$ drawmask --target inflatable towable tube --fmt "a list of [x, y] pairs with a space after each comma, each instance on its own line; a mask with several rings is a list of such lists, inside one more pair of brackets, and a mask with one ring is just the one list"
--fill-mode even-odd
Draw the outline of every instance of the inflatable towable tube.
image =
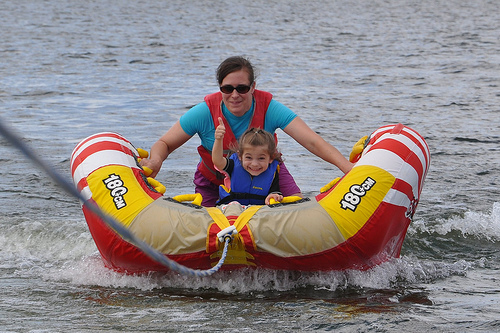
[[[243, 207], [236, 202], [222, 207], [202, 207], [196, 199], [193, 204], [183, 202], [186, 198], [171, 198], [160, 193], [151, 185], [138, 163], [139, 151], [125, 138], [115, 133], [101, 133], [90, 136], [77, 145], [71, 157], [71, 170], [74, 182], [81, 193], [125, 226], [139, 238], [178, 263], [194, 269], [208, 269], [217, 263], [221, 255], [222, 247], [217, 237], [218, 232], [232, 225], [236, 227], [238, 233], [230, 244], [226, 260], [222, 268], [261, 267], [269, 269], [311, 271], [321, 271], [370, 268], [399, 255], [409, 224], [417, 206], [430, 161], [429, 149], [424, 139], [411, 128], [398, 124], [378, 128], [361, 146], [354, 168], [337, 182], [333, 182], [315, 197], [290, 203]], [[153, 261], [137, 248], [124, 240], [93, 213], [83, 206], [83, 211], [91, 233], [106, 266], [115, 270], [128, 273], [169, 270]], [[196, 196], [187, 196], [190, 201]]]

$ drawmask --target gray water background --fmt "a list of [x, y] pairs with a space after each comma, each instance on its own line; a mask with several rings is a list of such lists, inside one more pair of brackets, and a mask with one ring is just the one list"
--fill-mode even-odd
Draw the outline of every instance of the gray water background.
[[[500, 252], [499, 155], [500, 13], [496, 1], [439, 0], [435, 1], [255, 1], [244, 3], [229, 1], [62, 1], [6, 0], [0, 7], [0, 121], [7, 123], [69, 180], [69, 159], [72, 149], [82, 138], [100, 131], [119, 132], [138, 146], [146, 149], [187, 110], [217, 88], [214, 73], [219, 62], [231, 55], [247, 55], [258, 69], [258, 88], [272, 92], [276, 98], [300, 115], [310, 126], [347, 156], [355, 141], [382, 125], [401, 122], [423, 134], [431, 148], [432, 162], [419, 206], [404, 244], [401, 258], [366, 272], [296, 273], [260, 271], [225, 273], [205, 280], [175, 275], [123, 276], [103, 267], [77, 201], [65, 193], [1, 138], [0, 144], [0, 332], [142, 332], [221, 331], [233, 332], [311, 331], [369, 332], [411, 331], [500, 331], [500, 299], [499, 266]], [[282, 133], [279, 142], [287, 164], [305, 195], [314, 195], [322, 185], [341, 174], [338, 170], [313, 156]], [[157, 179], [167, 186], [170, 195], [193, 192], [192, 176], [197, 160], [195, 138], [170, 156]]]

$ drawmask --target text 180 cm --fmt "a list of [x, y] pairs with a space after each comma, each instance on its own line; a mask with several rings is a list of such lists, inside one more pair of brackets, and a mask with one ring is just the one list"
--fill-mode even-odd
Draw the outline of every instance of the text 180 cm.
[[354, 212], [358, 206], [361, 201], [361, 198], [366, 195], [367, 191], [369, 191], [376, 183], [376, 181], [370, 177], [367, 177], [362, 184], [355, 184], [350, 187], [349, 192], [346, 193], [340, 203], [342, 209], [346, 210], [348, 209]]
[[119, 175], [114, 174], [110, 174], [107, 178], [102, 181], [110, 192], [110, 194], [113, 199], [116, 209], [121, 209], [127, 205], [123, 197], [128, 191]]

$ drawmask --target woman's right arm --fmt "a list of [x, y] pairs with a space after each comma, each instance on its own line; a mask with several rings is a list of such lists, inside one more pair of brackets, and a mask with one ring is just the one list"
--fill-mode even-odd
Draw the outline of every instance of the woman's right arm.
[[345, 158], [335, 147], [328, 143], [319, 135], [310, 128], [302, 119], [297, 116], [297, 117], [288, 124], [283, 130], [286, 133], [308, 150], [315, 155], [332, 164], [336, 165], [339, 169], [345, 173], [349, 172], [352, 168], [354, 164]]
[[140, 165], [146, 167], [152, 170], [151, 177], [155, 177], [160, 170], [163, 162], [174, 150], [181, 146], [189, 140], [192, 137], [186, 133], [182, 128], [178, 120], [157, 142], [152, 145], [150, 154], [149, 158], [140, 160]]

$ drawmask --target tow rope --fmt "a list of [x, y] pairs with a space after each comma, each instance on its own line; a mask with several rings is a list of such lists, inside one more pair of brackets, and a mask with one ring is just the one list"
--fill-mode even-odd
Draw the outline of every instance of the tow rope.
[[73, 184], [64, 178], [47, 163], [43, 160], [17, 135], [6, 126], [4, 121], [0, 119], [0, 134], [13, 146], [19, 150], [32, 162], [44, 171], [51, 179], [68, 193], [78, 199], [83, 205], [102, 219], [105, 224], [111, 228], [125, 240], [138, 248], [155, 261], [183, 275], [187, 275], [201, 277], [210, 276], [219, 270], [222, 266], [226, 258], [229, 243], [232, 241], [233, 237], [237, 232], [235, 227], [230, 227], [220, 231], [217, 235], [221, 243], [225, 243], [222, 255], [218, 263], [212, 268], [205, 270], [194, 269], [184, 266], [169, 258], [146, 243], [138, 238], [120, 223], [113, 218], [102, 211], [95, 202], [85, 199]]

